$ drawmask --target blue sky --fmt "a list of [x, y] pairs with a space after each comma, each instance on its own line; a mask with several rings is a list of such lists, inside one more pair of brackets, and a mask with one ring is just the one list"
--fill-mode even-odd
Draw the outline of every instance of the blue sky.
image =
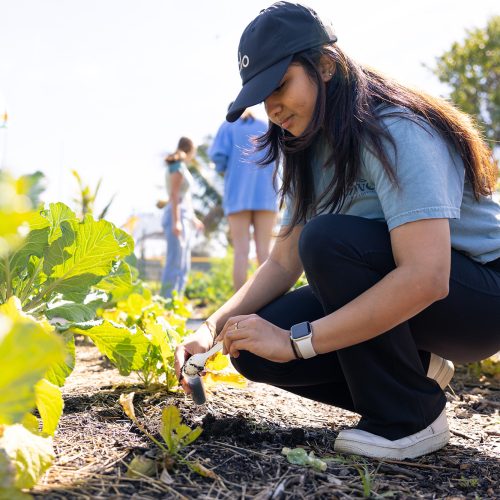
[[[0, 115], [6, 105], [9, 114], [8, 129], [0, 129], [0, 164], [17, 174], [41, 170], [46, 173], [48, 180], [47, 200], [70, 202], [76, 194], [76, 184], [69, 171], [76, 168], [85, 181], [93, 185], [102, 177], [101, 208], [112, 194], [118, 193], [108, 217], [120, 225], [131, 213], [155, 212], [154, 204], [163, 191], [163, 155], [174, 148], [180, 135], [188, 135], [198, 142], [216, 131], [224, 116], [227, 105], [237, 94], [240, 84], [237, 68], [237, 46], [242, 29], [270, 2], [215, 0], [0, 0]], [[433, 65], [434, 58], [450, 47], [453, 41], [463, 39], [467, 29], [483, 26], [491, 15], [500, 13], [497, 0], [422, 0], [415, 2], [390, 0], [337, 2], [329, 0], [310, 0], [307, 4], [331, 21], [342, 48], [359, 61], [377, 68], [405, 82], [437, 95], [447, 91], [422, 64]]]

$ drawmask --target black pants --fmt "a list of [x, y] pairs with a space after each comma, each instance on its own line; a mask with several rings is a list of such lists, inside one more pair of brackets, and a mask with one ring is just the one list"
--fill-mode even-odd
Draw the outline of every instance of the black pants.
[[[436, 302], [410, 320], [375, 338], [357, 345], [304, 360], [296, 360], [286, 363], [274, 363], [245, 351], [232, 361], [237, 370], [250, 380], [267, 383], [311, 399], [353, 411], [362, 415], [357, 427], [393, 440], [418, 432], [435, 420], [445, 406], [445, 395], [436, 382], [426, 377], [431, 352], [456, 362], [465, 362], [483, 359], [500, 350], [500, 270], [480, 264], [453, 250], [449, 296]], [[298, 322], [316, 320], [338, 309], [368, 289], [395, 268], [387, 224], [362, 218], [342, 215], [324, 215], [312, 219], [303, 229], [299, 243], [299, 253], [310, 285], [284, 295], [260, 310], [258, 315], [286, 330]]]

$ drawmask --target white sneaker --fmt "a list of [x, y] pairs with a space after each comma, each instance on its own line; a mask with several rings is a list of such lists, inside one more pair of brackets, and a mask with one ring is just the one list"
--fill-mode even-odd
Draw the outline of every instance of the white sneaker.
[[450, 382], [454, 374], [454, 364], [450, 361], [431, 353], [430, 361], [427, 373], [427, 377], [434, 379], [439, 384], [442, 389], [445, 389]]
[[449, 440], [450, 436], [446, 414], [444, 409], [436, 420], [423, 430], [409, 436], [392, 441], [365, 431], [357, 429], [351, 429], [340, 431], [334, 445], [335, 451], [346, 454], [355, 454], [373, 458], [402, 460], [408, 458], [415, 458], [435, 451], [445, 446]]

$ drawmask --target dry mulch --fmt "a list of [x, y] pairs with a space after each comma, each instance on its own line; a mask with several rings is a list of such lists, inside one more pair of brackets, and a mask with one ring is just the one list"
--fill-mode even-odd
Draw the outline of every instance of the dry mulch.
[[[436, 453], [411, 461], [381, 461], [337, 455], [333, 450], [333, 443], [338, 430], [355, 424], [358, 418], [355, 414], [305, 399], [274, 388], [251, 382], [245, 390], [222, 387], [210, 394], [206, 405], [197, 406], [183, 394], [168, 394], [159, 389], [145, 390], [134, 377], [121, 377], [93, 346], [80, 345], [77, 350], [77, 366], [64, 388], [65, 409], [55, 441], [57, 460], [34, 491], [35, 497], [52, 499], [117, 498], [144, 499], [173, 498], [223, 499], [248, 498], [262, 500], [383, 497], [400, 498], [500, 498], [500, 388], [497, 381], [475, 379], [459, 368], [449, 391], [447, 410], [452, 437], [449, 445]], [[153, 435], [157, 435], [161, 411], [168, 404], [177, 404], [188, 426], [201, 425], [204, 430], [198, 441], [185, 450], [190, 459], [196, 459], [217, 474], [217, 480], [202, 477], [180, 465], [172, 475], [174, 482], [168, 486], [157, 478], [133, 479], [126, 476], [127, 464], [137, 455], [155, 456], [157, 449], [124, 414], [118, 402], [121, 393], [135, 391], [136, 414]], [[289, 464], [281, 452], [283, 446], [303, 448], [329, 460], [326, 472]]]

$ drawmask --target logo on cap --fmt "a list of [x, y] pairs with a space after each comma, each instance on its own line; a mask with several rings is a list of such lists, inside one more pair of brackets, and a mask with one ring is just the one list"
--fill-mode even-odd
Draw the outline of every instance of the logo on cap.
[[240, 73], [243, 68], [247, 68], [249, 64], [249, 57], [246, 55], [245, 54], [242, 58], [240, 51], [238, 55], [239, 56], [238, 58], [239, 72], [240, 70]]

